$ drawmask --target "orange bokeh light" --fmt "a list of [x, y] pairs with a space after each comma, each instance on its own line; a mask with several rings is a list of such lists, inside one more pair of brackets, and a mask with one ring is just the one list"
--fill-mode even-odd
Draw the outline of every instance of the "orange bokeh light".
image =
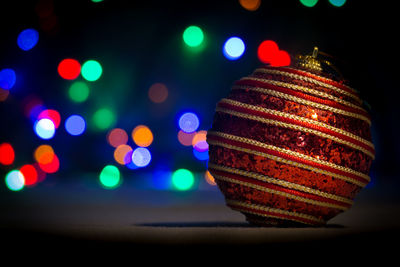
[[146, 147], [150, 146], [153, 141], [153, 135], [151, 131], [147, 126], [143, 125], [140, 125], [136, 127], [135, 128], [132, 132], [132, 137], [135, 144], [141, 147]]
[[255, 11], [256, 10], [260, 7], [261, 3], [261, 0], [239, 0], [240, 5], [247, 10], [251, 11]]
[[194, 147], [198, 142], [202, 141], [206, 141], [206, 139], [207, 131], [203, 130], [202, 130], [198, 132], [194, 135], [194, 136], [192, 140], [192, 146]]
[[124, 144], [120, 145], [114, 150], [114, 158], [116, 162], [122, 165], [128, 164], [129, 162], [129, 160], [127, 158], [127, 154], [132, 151], [132, 150], [131, 146]]
[[205, 179], [207, 183], [214, 186], [215, 185], [216, 185], [215, 179], [208, 170], [207, 170], [204, 175]]
[[53, 161], [55, 154], [53, 148], [49, 145], [41, 145], [35, 150], [34, 155], [34, 157], [36, 161], [40, 164], [44, 165], [49, 164]]

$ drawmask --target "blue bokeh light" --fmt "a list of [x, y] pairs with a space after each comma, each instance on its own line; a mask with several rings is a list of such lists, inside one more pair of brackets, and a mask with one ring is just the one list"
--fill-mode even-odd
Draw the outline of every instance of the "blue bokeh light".
[[39, 137], [46, 140], [53, 138], [55, 134], [55, 128], [56, 130], [54, 123], [50, 119], [44, 118], [36, 121], [34, 125], [34, 130], [38, 137]]
[[14, 70], [7, 68], [6, 69], [2, 69], [0, 72], [0, 88], [4, 89], [5, 90], [9, 90], [15, 85], [16, 79], [16, 74]]
[[27, 51], [31, 49], [38, 43], [39, 37], [39, 32], [34, 29], [25, 29], [27, 30], [23, 30], [19, 35], [17, 39], [17, 43], [20, 48], [25, 51]]
[[201, 161], [204, 161], [209, 159], [209, 157], [208, 150], [200, 152], [201, 151], [199, 151], [194, 148], [193, 149], [193, 154], [196, 158], [197, 159]]
[[151, 159], [151, 154], [149, 150], [147, 148], [143, 147], [139, 147], [135, 149], [132, 154], [132, 162], [138, 167], [145, 167], [150, 163]]
[[82, 117], [78, 115], [70, 115], [65, 122], [65, 128], [68, 133], [74, 136], [76, 136], [80, 135], [85, 131], [86, 127], [86, 123], [83, 117]]
[[199, 119], [197, 115], [191, 112], [187, 112], [180, 116], [178, 123], [181, 130], [187, 133], [191, 133], [196, 131], [198, 128], [200, 124], [200, 123]]
[[223, 53], [226, 58], [230, 60], [236, 60], [240, 58], [243, 54], [245, 51], [245, 45], [243, 41], [243, 40], [238, 37], [230, 37], [225, 43], [223, 47]]

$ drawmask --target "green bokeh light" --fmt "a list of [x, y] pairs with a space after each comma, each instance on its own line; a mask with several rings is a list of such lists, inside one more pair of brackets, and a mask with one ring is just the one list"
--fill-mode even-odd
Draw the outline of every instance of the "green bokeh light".
[[190, 171], [186, 169], [179, 169], [175, 171], [172, 176], [172, 183], [175, 188], [179, 190], [188, 190], [193, 186], [194, 182], [194, 177], [191, 171]]
[[115, 122], [115, 115], [113, 111], [107, 108], [103, 108], [96, 111], [93, 116], [93, 121], [96, 127], [102, 130], [108, 129], [109, 128], [113, 126]]
[[68, 93], [71, 100], [75, 102], [82, 102], [86, 101], [89, 95], [89, 89], [85, 82], [78, 81], [76, 82], [74, 82], [70, 87]]
[[106, 165], [102, 170], [99, 176], [100, 184], [101, 182], [102, 186], [108, 189], [112, 189], [115, 188], [120, 185], [121, 179], [120, 173], [118, 168], [116, 166], [112, 165]]
[[313, 7], [317, 4], [318, 0], [300, 0], [300, 1], [304, 6], [309, 7]]
[[95, 81], [99, 79], [102, 74], [102, 67], [99, 62], [98, 62], [94, 60], [88, 60], [83, 64], [81, 69], [81, 73], [84, 79], [85, 79], [88, 81]]
[[190, 26], [186, 28], [183, 34], [183, 39], [186, 44], [187, 45], [191, 47], [196, 47], [201, 45], [204, 39], [204, 35], [202, 30], [199, 27], [195, 26]]
[[344, 5], [346, 2], [346, 0], [329, 0], [330, 4], [331, 4], [336, 7], [340, 7]]

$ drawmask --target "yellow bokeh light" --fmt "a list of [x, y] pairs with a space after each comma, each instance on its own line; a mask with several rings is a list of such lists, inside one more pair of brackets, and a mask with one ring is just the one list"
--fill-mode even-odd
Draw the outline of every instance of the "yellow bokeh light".
[[150, 146], [153, 141], [153, 135], [152, 131], [146, 126], [144, 125], [140, 125], [136, 127], [135, 128], [132, 132], [132, 137], [135, 144], [141, 147], [146, 147]]

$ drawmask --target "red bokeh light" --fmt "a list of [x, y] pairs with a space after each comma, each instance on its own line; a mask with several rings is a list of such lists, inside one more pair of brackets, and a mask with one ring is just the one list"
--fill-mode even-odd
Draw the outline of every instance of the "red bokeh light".
[[58, 72], [61, 77], [68, 80], [72, 80], [76, 79], [79, 75], [81, 70], [81, 66], [79, 62], [77, 60], [73, 59], [65, 59], [61, 61], [58, 66]]
[[47, 109], [41, 112], [38, 117], [38, 120], [45, 118], [49, 119], [54, 123], [56, 130], [59, 126], [61, 121], [61, 118], [59, 112], [55, 110]]
[[[60, 166], [60, 163], [58, 158], [56, 154], [53, 154], [53, 157], [51, 161], [47, 163], [43, 163], [39, 162], [39, 166], [43, 172], [44, 171], [46, 173], [53, 173], [57, 172]], [[45, 162], [44, 160], [43, 162]]]
[[259, 59], [262, 63], [269, 64], [276, 67], [282, 66], [286, 66], [290, 65], [291, 59], [290, 60], [290, 55], [285, 51], [284, 50], [280, 50], [278, 46], [274, 41], [270, 40], [266, 40], [261, 43], [258, 48], [257, 54]]
[[23, 175], [25, 179], [25, 184], [26, 186], [30, 186], [36, 184], [38, 181], [38, 174], [35, 167], [33, 165], [27, 164], [20, 168], [20, 171]]
[[279, 49], [278, 45], [273, 41], [271, 40], [268, 40], [264, 41], [259, 45], [257, 53], [258, 55], [259, 60], [264, 63], [270, 63], [273, 59], [279, 50]]
[[15, 157], [15, 153], [13, 147], [8, 143], [4, 143], [0, 144], [0, 163], [4, 165], [11, 165], [14, 161]]
[[277, 67], [286, 66], [290, 65], [291, 61], [289, 54], [285, 51], [283, 50], [279, 50], [278, 52], [272, 60], [271, 59], [270, 65], [273, 66]]

